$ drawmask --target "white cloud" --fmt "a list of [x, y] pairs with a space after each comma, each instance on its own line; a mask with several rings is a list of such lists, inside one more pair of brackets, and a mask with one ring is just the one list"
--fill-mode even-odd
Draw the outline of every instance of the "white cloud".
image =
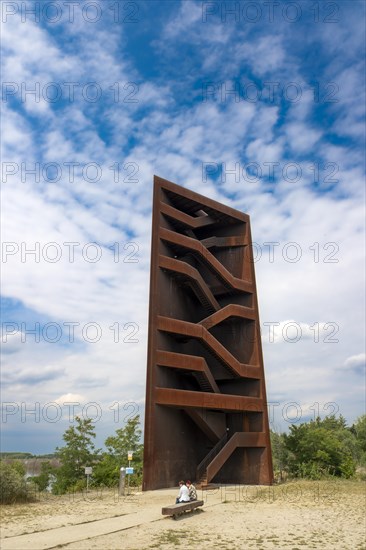
[[54, 400], [54, 402], [58, 404], [63, 405], [66, 403], [70, 403], [74, 402], [77, 403], [84, 403], [86, 400], [85, 396], [84, 396], [80, 394], [68, 393], [63, 395], [62, 395]]
[[313, 151], [315, 146], [322, 136], [321, 131], [311, 127], [307, 124], [295, 122], [287, 125], [285, 130], [287, 135], [287, 142], [289, 147], [292, 152], [300, 154], [309, 153]]
[[345, 366], [350, 368], [352, 370], [364, 370], [365, 366], [366, 358], [365, 352], [360, 354], [354, 355], [347, 358], [344, 364]]
[[173, 41], [180, 39], [186, 40], [190, 43], [202, 45], [202, 37], [207, 39], [210, 45], [217, 43], [221, 44], [227, 42], [230, 31], [228, 28], [221, 24], [220, 19], [216, 21], [209, 18], [205, 18], [203, 4], [188, 0], [181, 3], [178, 11], [172, 17], [165, 26], [162, 35], [162, 42], [169, 41]]
[[286, 57], [282, 44], [282, 37], [277, 35], [269, 35], [264, 37], [260, 37], [256, 42], [251, 40], [238, 46], [235, 55], [237, 60], [241, 63], [245, 62], [250, 64], [252, 71], [257, 75], [262, 77], [277, 71], [279, 69], [284, 65]]

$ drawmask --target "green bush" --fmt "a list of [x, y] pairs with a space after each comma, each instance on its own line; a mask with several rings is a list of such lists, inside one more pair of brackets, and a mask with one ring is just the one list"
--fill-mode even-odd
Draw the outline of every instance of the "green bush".
[[70, 493], [76, 493], [84, 491], [86, 488], [86, 480], [84, 479], [79, 479], [74, 485], [69, 487], [67, 492]]
[[25, 479], [25, 469], [21, 463], [16, 461], [11, 463], [6, 463], [2, 461], [0, 463], [0, 500], [1, 504], [11, 504], [30, 501], [34, 500], [34, 491], [32, 486], [28, 485]]
[[51, 482], [56, 479], [57, 469], [51, 465], [52, 464], [48, 461], [41, 463], [41, 471], [39, 475], [32, 478], [33, 483], [37, 486], [38, 490], [42, 492], [47, 490]]
[[356, 472], [356, 465], [354, 461], [351, 456], [346, 456], [340, 465], [340, 469], [342, 476], [343, 477], [347, 479], [354, 477]]

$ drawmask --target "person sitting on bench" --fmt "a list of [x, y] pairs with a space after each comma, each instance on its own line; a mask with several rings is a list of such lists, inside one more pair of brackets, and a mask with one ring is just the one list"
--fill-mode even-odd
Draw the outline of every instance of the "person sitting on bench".
[[192, 481], [188, 480], [186, 482], [187, 489], [188, 487], [189, 499], [190, 501], [194, 501], [197, 500], [197, 492], [195, 486], [190, 482]]
[[178, 496], [176, 499], [176, 504], [183, 502], [189, 502], [190, 500], [188, 489], [184, 481], [183, 480], [179, 482], [179, 487], [180, 487]]

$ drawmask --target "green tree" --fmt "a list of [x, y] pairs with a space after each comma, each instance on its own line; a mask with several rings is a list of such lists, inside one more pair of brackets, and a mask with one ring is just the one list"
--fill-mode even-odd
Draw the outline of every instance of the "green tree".
[[350, 430], [355, 436], [356, 440], [357, 454], [357, 462], [362, 466], [366, 467], [366, 415], [361, 415], [352, 426]]
[[83, 419], [77, 416], [75, 417], [76, 425], [69, 428], [64, 432], [63, 439], [66, 444], [63, 448], [56, 447], [56, 455], [61, 464], [56, 473], [56, 480], [53, 486], [53, 493], [61, 494], [69, 490], [82, 488], [85, 481], [85, 466], [92, 466], [96, 463], [100, 450], [96, 450], [94, 443], [95, 436], [94, 427], [91, 419]]
[[349, 430], [355, 436], [356, 442], [356, 448], [357, 464], [363, 468], [366, 468], [366, 414], [359, 417]]
[[284, 436], [285, 445], [289, 452], [289, 470], [293, 475], [301, 477], [319, 478], [325, 474], [346, 477], [352, 477], [355, 472], [355, 458], [351, 450], [355, 448], [355, 438], [347, 428], [343, 417], [337, 418], [333, 415], [322, 420], [318, 418], [313, 422], [290, 426], [290, 434]]
[[133, 460], [131, 464], [134, 468], [134, 474], [131, 479], [131, 484], [138, 485], [141, 483], [142, 475], [143, 447], [141, 440], [140, 417], [137, 414], [136, 416], [128, 420], [125, 427], [116, 430], [116, 435], [108, 437], [105, 441], [107, 451], [103, 454], [102, 459], [96, 466], [93, 473], [93, 479], [95, 483], [99, 485], [116, 486], [119, 481], [120, 468], [128, 465], [128, 451], [133, 451]]
[[42, 462], [41, 467], [41, 471], [39, 475], [32, 478], [32, 480], [35, 484], [38, 487], [39, 491], [44, 491], [48, 488], [50, 483], [52, 479], [57, 479], [57, 468], [51, 465], [50, 461], [45, 461], [47, 462]]
[[288, 468], [289, 456], [289, 452], [286, 446], [285, 441], [285, 434], [276, 432], [271, 430], [270, 434], [274, 474], [276, 480], [283, 481], [285, 472]]
[[362, 450], [366, 452], [366, 413], [358, 418], [353, 426], [356, 436], [359, 445]]

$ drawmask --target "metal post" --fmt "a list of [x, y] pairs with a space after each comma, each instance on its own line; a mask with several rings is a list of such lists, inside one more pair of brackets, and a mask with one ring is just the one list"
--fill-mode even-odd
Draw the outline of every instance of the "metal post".
[[[130, 474], [128, 474], [128, 496], [130, 493]], [[129, 462], [129, 468], [130, 466], [131, 461], [129, 459], [128, 464]]]
[[92, 473], [92, 467], [85, 467], [86, 483], [86, 493], [88, 493], [89, 487], [89, 477]]
[[124, 496], [125, 494], [125, 469], [126, 468], [122, 467], [120, 469], [119, 489], [119, 494], [120, 496]]
[[130, 450], [128, 452], [128, 496], [130, 493], [130, 475], [131, 461], [133, 458], [133, 452], [134, 451]]

